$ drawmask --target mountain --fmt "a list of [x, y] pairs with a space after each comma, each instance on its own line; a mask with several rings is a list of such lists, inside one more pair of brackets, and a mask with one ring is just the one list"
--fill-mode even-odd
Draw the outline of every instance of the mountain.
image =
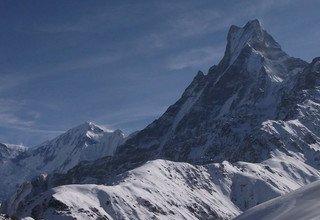
[[310, 184], [292, 192], [259, 205], [245, 212], [234, 220], [254, 220], [259, 219], [263, 220], [274, 219], [280, 220], [301, 219], [318, 219], [320, 215], [320, 205], [319, 201], [320, 193], [320, 183], [318, 180], [317, 182]]
[[17, 188], [17, 186], [42, 173], [51, 173], [53, 172], [64, 173], [75, 166], [81, 161], [90, 161], [104, 156], [108, 156], [113, 154], [117, 146], [123, 143], [124, 139], [124, 135], [120, 130], [108, 131], [92, 123], [84, 123], [51, 140], [32, 148], [28, 149], [17, 146], [9, 145], [0, 145], [1, 155], [7, 159], [0, 164], [0, 176], [2, 180], [0, 183], [1, 192], [0, 193], [0, 201], [4, 199]]
[[258, 19], [249, 22], [243, 27], [231, 26], [228, 34], [225, 54], [219, 64], [212, 66], [206, 75], [199, 71], [177, 102], [169, 107], [164, 114], [141, 131], [134, 134], [116, 149], [112, 155], [92, 161], [82, 162], [65, 172], [39, 176], [31, 181], [23, 184], [7, 200], [3, 209], [8, 213], [20, 217], [32, 216], [36, 218], [49, 217], [53, 219], [64, 217], [75, 217], [79, 219], [98, 218], [128, 219], [132, 215], [140, 219], [158, 218], [163, 219], [229, 219], [254, 206], [289, 192], [319, 179], [320, 153], [320, 58], [316, 58], [310, 63], [288, 56], [276, 41], [262, 27]]
[[[224, 160], [233, 161], [242, 160], [256, 162], [266, 159], [270, 156], [266, 154], [251, 155], [247, 157], [237, 152], [245, 145], [254, 129], [260, 129], [264, 121], [277, 118], [278, 110], [285, 92], [291, 89], [293, 78], [306, 67], [307, 63], [299, 59], [288, 56], [268, 33], [262, 29], [258, 20], [249, 21], [243, 28], [232, 26], [228, 34], [228, 40], [225, 55], [219, 64], [210, 68], [208, 75], [203, 75], [200, 71], [179, 100], [166, 111], [163, 116], [126, 142], [127, 143], [116, 150], [119, 155], [135, 154], [142, 151], [148, 154], [147, 158], [161, 158], [179, 161], [188, 161], [194, 163], [220, 162]], [[255, 149], [247, 149], [247, 153], [255, 154]]]
[[67, 132], [50, 141], [44, 143], [36, 147], [22, 158], [19, 162], [25, 166], [36, 167], [37, 171], [40, 169], [47, 172], [54, 172], [64, 173], [76, 165], [81, 161], [89, 161], [94, 160], [103, 156], [109, 156], [113, 154], [117, 146], [124, 141], [124, 135], [121, 130], [109, 131], [104, 129], [90, 122], [89, 123], [85, 123], [67, 131]]

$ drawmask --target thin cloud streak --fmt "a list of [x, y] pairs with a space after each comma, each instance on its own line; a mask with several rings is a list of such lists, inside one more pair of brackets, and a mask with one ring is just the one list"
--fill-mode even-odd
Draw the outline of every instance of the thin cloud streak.
[[124, 124], [139, 120], [146, 118], [150, 118], [157, 117], [164, 113], [168, 106], [156, 107], [152, 106], [148, 106], [142, 105], [143, 106], [127, 109], [123, 109], [113, 113], [112, 114], [102, 115], [98, 117], [93, 119], [92, 121], [97, 122], [101, 122], [105, 121], [107, 122], [106, 126], [113, 128], [111, 129], [117, 128], [118, 125]]
[[[0, 127], [4, 128], [8, 128], [22, 131], [30, 133], [56, 134], [61, 133], [63, 132], [61, 131], [49, 130], [43, 129], [39, 129], [36, 124], [38, 119], [40, 119], [41, 115], [39, 112], [32, 110], [28, 109], [25, 103], [12, 100], [8, 99], [0, 99]], [[24, 118], [20, 117], [23, 116]]]
[[173, 57], [168, 61], [167, 68], [171, 70], [179, 70], [190, 67], [196, 68], [200, 68], [199, 69], [205, 65], [212, 65], [212, 63], [217, 62], [221, 57], [222, 59], [224, 47], [219, 46], [221, 47], [209, 47], [199, 48], [181, 52], [178, 56]]

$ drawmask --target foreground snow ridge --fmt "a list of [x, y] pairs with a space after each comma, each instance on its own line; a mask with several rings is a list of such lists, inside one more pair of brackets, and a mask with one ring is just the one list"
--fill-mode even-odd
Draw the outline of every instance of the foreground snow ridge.
[[234, 220], [258, 220], [256, 219], [265, 220], [270, 220], [274, 219], [281, 220], [306, 219], [310, 220], [314, 219], [315, 220], [320, 218], [320, 204], [319, 200], [320, 196], [320, 181], [315, 181], [317, 182], [312, 183], [297, 190], [277, 198], [273, 199], [248, 210]]
[[[316, 175], [319, 180], [320, 174], [317, 170], [284, 156], [268, 160], [260, 164], [241, 162], [231, 164], [227, 162], [210, 164], [202, 166], [197, 166], [186, 163], [158, 160], [150, 161], [139, 167], [115, 177], [111, 185], [83, 184], [66, 185], [53, 188], [19, 205], [18, 209], [14, 210], [16, 206], [14, 202], [10, 205], [11, 211], [20, 217], [32, 216], [37, 219], [60, 219], [66, 217], [80, 219], [200, 219], [230, 219], [236, 217], [244, 210], [295, 189], [306, 183], [314, 180]], [[300, 173], [300, 176], [292, 176], [292, 173]]]

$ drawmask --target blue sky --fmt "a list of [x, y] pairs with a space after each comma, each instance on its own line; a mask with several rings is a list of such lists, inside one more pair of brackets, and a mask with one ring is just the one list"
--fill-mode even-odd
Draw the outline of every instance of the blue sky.
[[199, 69], [206, 72], [211, 65], [219, 63], [224, 51], [228, 28], [233, 24], [242, 26], [249, 20], [257, 18], [261, 21], [264, 27], [281, 45], [288, 54], [310, 61], [313, 57], [320, 56], [320, 28], [319, 1], [272, 0], [264, 1], [186, 1], [75, 1], [50, 0], [40, 1], [0, 0], [0, 63], [0, 142], [23, 144], [29, 146], [36, 145], [86, 121], [92, 121], [112, 129], [119, 128], [128, 133], [142, 128], [162, 114], [168, 106], [177, 100]]

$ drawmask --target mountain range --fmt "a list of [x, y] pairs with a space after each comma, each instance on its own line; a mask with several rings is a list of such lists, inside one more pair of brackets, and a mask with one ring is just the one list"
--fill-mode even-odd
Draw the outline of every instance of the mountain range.
[[199, 72], [177, 102], [170, 106], [163, 115], [143, 129], [125, 138], [120, 130], [108, 131], [91, 123], [86, 123], [68, 131], [53, 140], [27, 150], [18, 148], [11, 151], [5, 144], [1, 153], [0, 176], [3, 180], [1, 186], [2, 211], [10, 216], [52, 219], [68, 218], [75, 219], [231, 219], [256, 206], [248, 216], [265, 208], [271, 210], [270, 202], [286, 201], [287, 197], [270, 200], [320, 179], [320, 58], [316, 58], [310, 63], [286, 54], [272, 36], [265, 31], [258, 20], [251, 20], [243, 27], [231, 26], [227, 36], [227, 43], [225, 53], [221, 61], [210, 68], [207, 74]]

